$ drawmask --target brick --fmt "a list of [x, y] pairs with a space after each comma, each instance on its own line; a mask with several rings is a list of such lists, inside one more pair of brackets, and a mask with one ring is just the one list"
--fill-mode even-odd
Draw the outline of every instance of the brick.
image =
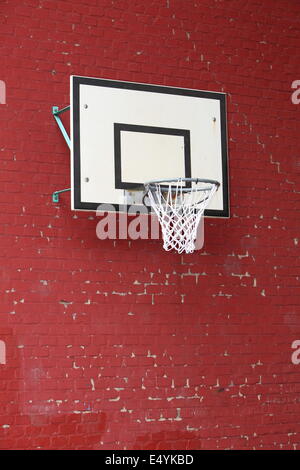
[[[234, 2], [188, 2], [183, 6], [178, 2], [118, 2], [77, 0], [73, 2], [27, 0], [21, 5], [13, 1], [2, 4], [0, 38], [3, 71], [0, 79], [5, 81], [7, 91], [6, 104], [0, 104], [0, 208], [1, 212], [0, 341], [6, 342], [7, 364], [0, 364], [0, 449], [254, 449], [290, 449], [299, 447], [299, 365], [291, 364], [292, 344], [299, 337], [299, 165], [298, 106], [291, 103], [291, 83], [298, 79], [299, 35], [291, 25], [300, 13], [297, 2], [256, 3]], [[52, 105], [69, 105], [69, 74], [75, 74], [227, 92], [230, 169], [231, 219], [223, 220], [206, 219], [204, 251], [180, 256], [163, 252], [160, 241], [99, 241], [95, 235], [97, 218], [88, 213], [72, 214], [69, 208], [69, 195], [62, 196], [60, 205], [52, 205], [51, 192], [69, 185], [69, 153], [51, 114]], [[69, 130], [68, 116], [63, 117]]]

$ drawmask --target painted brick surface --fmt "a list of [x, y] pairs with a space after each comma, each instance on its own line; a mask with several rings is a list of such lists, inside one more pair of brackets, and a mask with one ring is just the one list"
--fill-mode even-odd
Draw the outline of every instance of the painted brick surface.
[[[299, 389], [300, 367], [291, 362], [291, 343], [300, 338], [299, 301], [299, 218], [300, 204], [299, 107], [291, 102], [291, 83], [299, 78], [300, 45], [299, 28], [300, 6], [297, 0], [231, 0], [150, 0], [146, 2], [132, 0], [5, 0], [0, 2], [0, 81], [6, 95], [0, 98], [0, 241], [1, 245], [0, 298], [0, 449], [299, 449]], [[62, 196], [60, 205], [51, 203], [51, 192], [69, 186], [69, 153], [50, 112], [53, 105], [69, 105], [69, 76], [73, 74], [226, 92], [228, 96], [231, 214], [228, 220], [207, 219], [204, 250], [185, 256], [163, 252], [160, 240], [100, 241], [96, 236], [97, 217], [91, 213], [71, 213], [68, 194]]]

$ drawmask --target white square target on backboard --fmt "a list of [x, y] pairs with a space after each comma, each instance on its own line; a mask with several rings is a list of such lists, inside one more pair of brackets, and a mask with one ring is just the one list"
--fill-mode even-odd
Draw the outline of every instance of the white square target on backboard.
[[96, 210], [100, 204], [111, 204], [118, 210], [124, 211], [124, 193], [131, 191], [143, 191], [144, 182], [180, 177], [211, 179], [220, 181], [220, 186], [204, 215], [216, 217], [229, 217], [229, 211], [226, 109], [225, 94], [221, 93], [95, 78], [71, 76], [71, 170], [72, 210]]

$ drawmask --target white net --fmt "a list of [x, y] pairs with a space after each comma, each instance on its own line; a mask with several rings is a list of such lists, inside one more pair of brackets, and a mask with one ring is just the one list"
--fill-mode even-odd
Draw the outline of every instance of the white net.
[[163, 239], [164, 243], [163, 248], [167, 251], [174, 249], [179, 253], [193, 253], [195, 249], [195, 243], [197, 236], [197, 228], [205, 210], [219, 186], [218, 181], [208, 180], [202, 180], [194, 178], [177, 178], [170, 180], [149, 182], [145, 184], [146, 194], [149, 197], [150, 203], [158, 218], [161, 226]]

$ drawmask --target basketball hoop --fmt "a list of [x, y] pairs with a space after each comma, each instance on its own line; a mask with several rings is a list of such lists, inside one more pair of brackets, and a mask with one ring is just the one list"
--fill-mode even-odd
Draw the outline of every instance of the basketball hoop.
[[206, 208], [220, 185], [219, 181], [205, 179], [193, 178], [175, 178], [166, 180], [152, 181], [145, 183], [145, 196], [148, 196], [150, 203], [158, 218], [162, 229], [163, 241], [164, 241], [163, 248], [167, 251], [174, 249], [179, 253], [193, 253], [195, 249], [195, 243], [197, 235], [197, 229], [200, 221]]

